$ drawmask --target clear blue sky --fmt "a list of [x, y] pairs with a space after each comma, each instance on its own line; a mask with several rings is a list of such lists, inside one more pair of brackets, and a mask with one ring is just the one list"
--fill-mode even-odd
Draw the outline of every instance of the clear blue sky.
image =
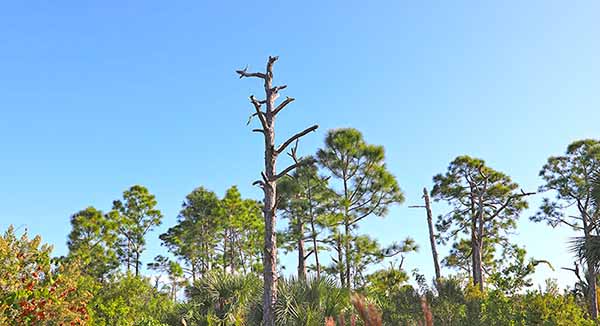
[[[379, 238], [383, 244], [412, 235], [421, 245], [421, 252], [407, 257], [407, 268], [417, 267], [432, 277], [423, 211], [406, 208], [408, 204], [419, 204], [422, 186], [431, 186], [431, 176], [445, 170], [450, 159], [463, 153], [483, 158], [493, 167], [509, 174], [528, 191], [536, 189], [541, 181], [536, 175], [548, 156], [563, 153], [568, 143], [579, 138], [600, 137], [600, 19], [599, 1], [539, 1], [451, 1], [426, 4], [404, 1], [291, 1], [270, 3], [241, 1], [36, 1], [3, 3], [0, 14], [0, 229], [14, 223], [56, 245], [56, 254], [64, 254], [70, 214], [91, 204], [106, 211], [126, 187], [141, 183], [155, 193], [165, 217], [163, 226], [149, 236], [146, 262], [161, 250], [157, 235], [173, 224], [183, 197], [200, 184], [221, 194], [231, 185], [237, 184], [245, 196], [259, 198], [261, 193], [249, 184], [256, 179], [261, 166], [261, 140], [245, 124], [251, 109], [246, 96], [261, 89], [256, 81], [237, 79], [234, 69], [249, 65], [251, 69], [262, 69], [268, 54], [280, 55], [275, 78], [289, 85], [286, 94], [298, 98], [281, 117], [278, 130], [281, 138], [316, 121], [322, 128], [301, 142], [302, 153], [312, 153], [322, 144], [324, 132], [331, 128], [352, 126], [362, 131], [369, 142], [386, 146], [388, 167], [396, 175], [407, 196], [407, 205], [393, 209], [385, 220], [373, 219], [361, 229]], [[514, 238], [537, 258], [547, 258], [558, 267], [571, 265], [571, 255], [563, 248], [569, 232], [527, 222], [532, 209], [524, 215]], [[573, 280], [568, 272], [552, 272], [542, 266], [535, 280], [559, 276], [563, 285]], [[540, 200], [538, 196], [531, 201], [534, 208]]]

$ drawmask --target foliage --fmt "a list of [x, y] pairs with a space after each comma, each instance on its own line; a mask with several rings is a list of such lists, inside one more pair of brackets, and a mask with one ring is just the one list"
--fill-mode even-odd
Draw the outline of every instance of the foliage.
[[542, 260], [531, 259], [525, 262], [526, 250], [513, 244], [505, 248], [502, 256], [497, 263], [498, 268], [489, 276], [489, 281], [494, 288], [509, 295], [517, 293], [524, 289], [533, 285], [531, 278], [532, 275], [539, 264], [544, 264], [553, 270], [552, 266], [548, 261]]
[[[279, 234], [280, 244], [287, 253], [293, 250], [298, 250], [298, 278], [306, 278], [306, 261], [312, 254], [315, 262], [314, 269], [319, 278], [321, 271], [321, 263], [319, 259], [319, 251], [326, 248], [319, 244], [324, 240], [324, 231], [329, 225], [328, 213], [333, 204], [334, 193], [329, 187], [328, 178], [319, 175], [318, 168], [315, 164], [307, 164], [298, 168], [287, 178], [281, 179], [277, 185], [277, 192], [280, 196], [279, 207], [282, 211], [281, 216], [288, 221], [287, 228]], [[305, 240], [311, 240], [305, 249]]]
[[169, 298], [168, 294], [160, 292], [150, 284], [150, 279], [139, 277], [128, 273], [124, 275], [117, 275], [103, 285], [95, 294], [89, 305], [93, 308], [93, 318], [95, 326], [135, 326], [158, 325], [165, 320], [173, 308], [173, 303]]
[[331, 130], [327, 133], [325, 141], [325, 148], [318, 150], [317, 157], [319, 162], [340, 185], [336, 191], [338, 206], [335, 210], [340, 230], [335, 230], [331, 242], [338, 253], [339, 258], [336, 264], [341, 283], [349, 288], [359, 282], [355, 278], [357, 274], [351, 271], [352, 263], [363, 257], [364, 252], [356, 253], [352, 250], [352, 244], [356, 239], [354, 234], [359, 222], [369, 216], [385, 216], [391, 204], [404, 202], [404, 196], [395, 178], [388, 170], [385, 164], [385, 152], [382, 146], [372, 145], [365, 142], [361, 133], [357, 129], [348, 128]]
[[[516, 191], [520, 187], [511, 180], [509, 176], [486, 166], [483, 160], [466, 156], [459, 156], [450, 163], [446, 173], [434, 176], [435, 185], [432, 191], [432, 197], [437, 201], [446, 201], [451, 207], [449, 213], [439, 218], [437, 227], [442, 235], [440, 239], [442, 243], [453, 240], [456, 251], [465, 251], [460, 246], [467, 244], [471, 245], [467, 256], [463, 255], [464, 259], [470, 257], [472, 262], [470, 267], [474, 283], [483, 288], [483, 271], [492, 269], [496, 266], [490, 266], [491, 258], [486, 255], [492, 252], [495, 245], [508, 245], [507, 233], [516, 227], [516, 222], [522, 210], [528, 207], [524, 197], [526, 193]], [[466, 235], [468, 243], [459, 235]]]
[[80, 262], [85, 273], [100, 281], [104, 280], [109, 274], [119, 267], [119, 261], [117, 255], [117, 224], [108, 218], [100, 211], [93, 207], [89, 207], [74, 214], [71, 218], [71, 223], [72, 229], [68, 236], [68, 243], [69, 253], [67, 259], [74, 259]]
[[221, 243], [222, 253], [221, 257], [222, 261], [222, 268], [226, 271], [234, 273], [238, 272], [245, 273], [260, 273], [262, 270], [261, 256], [262, 252], [264, 225], [264, 221], [262, 217], [261, 206], [257, 201], [249, 199], [243, 199], [237, 187], [233, 186], [227, 190], [225, 195], [220, 204], [222, 228], [218, 234], [222, 239]]
[[[550, 157], [540, 171], [540, 176], [546, 183], [540, 187], [540, 191], [549, 191], [555, 194], [554, 200], [545, 197], [538, 212], [530, 219], [536, 222], [545, 222], [553, 227], [560, 225], [566, 225], [582, 234], [584, 244], [581, 248], [590, 249], [592, 237], [600, 235], [597, 225], [600, 215], [600, 207], [595, 200], [595, 193], [594, 186], [600, 170], [600, 141], [591, 139], [585, 139], [573, 142], [568, 146], [565, 155]], [[578, 250], [587, 264], [587, 296], [591, 314], [594, 319], [598, 318], [597, 287], [597, 262], [593, 256], [585, 256], [585, 254], [592, 254], [593, 250]]]
[[[579, 281], [561, 294], [554, 282], [548, 282], [545, 290], [531, 290], [533, 273], [541, 263], [550, 266], [547, 261], [528, 258], [525, 250], [510, 242], [508, 235], [515, 227], [520, 214], [527, 206], [526, 195], [508, 176], [486, 166], [483, 160], [461, 155], [452, 161], [446, 173], [434, 177], [433, 199], [450, 204], [450, 211], [437, 220], [441, 244], [451, 243], [450, 253], [443, 261], [446, 266], [458, 269], [459, 273], [429, 285], [426, 278], [415, 270], [409, 274], [403, 268], [404, 254], [417, 250], [417, 244], [411, 238], [382, 247], [374, 236], [358, 233], [359, 222], [370, 216], [385, 216], [390, 204], [402, 202], [403, 196], [394, 177], [386, 170], [383, 147], [367, 144], [355, 129], [340, 129], [328, 132], [325, 148], [317, 152], [318, 164], [306, 164], [277, 181], [278, 207], [288, 224], [279, 234], [283, 248], [298, 253], [298, 277], [279, 278], [274, 308], [276, 325], [445, 325], [497, 326], [530, 325], [594, 325], [592, 306], [600, 261], [600, 234], [596, 225], [600, 214], [600, 142], [593, 140], [576, 141], [569, 146], [565, 155], [550, 158], [540, 173], [545, 183], [539, 190], [554, 192], [555, 199], [545, 199], [533, 221], [547, 221], [550, 225], [566, 224], [584, 233], [570, 244], [579, 260], [572, 269]], [[72, 215], [67, 256], [51, 260], [51, 246], [42, 245], [39, 237], [17, 236], [13, 226], [0, 239], [0, 325], [50, 325], [149, 326], [182, 325], [259, 326], [263, 319], [262, 261], [265, 226], [259, 201], [243, 198], [236, 186], [229, 187], [222, 198], [200, 186], [186, 196], [176, 224], [159, 236], [170, 255], [160, 253], [148, 266], [155, 274], [152, 279], [139, 276], [140, 255], [145, 248], [148, 233], [160, 224], [162, 217], [155, 197], [143, 186], [132, 186], [107, 214], [91, 206]], [[372, 268], [389, 257], [402, 257], [382, 270]], [[485, 273], [486, 287], [476, 272], [477, 263]], [[118, 269], [121, 261], [128, 272], [124, 274]], [[318, 167], [323, 167], [330, 176], [322, 176]], [[308, 266], [307, 261], [314, 258], [314, 266]]]
[[91, 296], [90, 292], [86, 289], [80, 275], [79, 265], [73, 263], [57, 266], [51, 266], [51, 246], [41, 244], [41, 238], [37, 236], [30, 240], [25, 232], [19, 238], [15, 233], [14, 229], [11, 225], [0, 239], [0, 325], [14, 326], [29, 325], [88, 325], [89, 319], [87, 303]]
[[175, 257], [184, 263], [185, 270], [191, 277], [194, 282], [197, 279], [204, 273], [209, 270], [216, 254], [216, 247], [219, 239], [216, 236], [220, 227], [219, 200], [216, 194], [202, 187], [195, 189], [189, 194], [185, 198], [175, 226], [169, 228], [167, 232], [160, 235], [162, 242]]
[[[592, 191], [594, 178], [600, 169], [600, 141], [589, 139], [572, 142], [567, 148], [565, 155], [550, 157], [540, 172], [540, 176], [546, 183], [540, 187], [540, 191], [552, 191], [555, 195], [555, 199], [545, 198], [537, 214], [530, 219], [539, 222], [544, 221], [554, 227], [560, 224], [564, 224], [578, 230], [582, 229], [584, 223], [590, 223], [597, 215], [597, 207], [592, 203], [593, 195]], [[568, 214], [568, 208], [574, 207], [578, 214]]]
[[198, 325], [219, 325], [223, 326], [234, 325], [239, 325], [244, 322], [245, 316], [249, 313], [248, 309], [251, 301], [259, 296], [261, 284], [260, 279], [256, 276], [251, 274], [246, 276], [229, 274], [221, 271], [214, 271], [209, 273], [186, 290], [186, 294], [193, 310], [190, 320], [198, 323]]
[[119, 255], [122, 262], [126, 265], [127, 271], [131, 271], [132, 265], [136, 276], [140, 275], [141, 260], [140, 259], [141, 254], [145, 249], [146, 240], [145, 235], [155, 227], [161, 224], [162, 215], [160, 211], [156, 208], [157, 202], [154, 195], [149, 192], [144, 186], [135, 185], [123, 192], [123, 200], [115, 200], [113, 203], [113, 208], [109, 216], [115, 224], [117, 224], [120, 237]]
[[197, 188], [187, 195], [178, 217], [178, 223], [159, 236], [163, 243], [175, 257], [183, 263], [183, 270], [194, 282], [210, 271], [217, 268], [227, 272], [258, 273], [263, 269], [260, 259], [263, 236], [264, 222], [261, 217], [260, 204], [254, 200], [242, 199], [237, 187], [234, 186], [228, 189], [223, 199], [219, 199], [215, 193], [202, 187]]
[[[281, 280], [278, 284], [278, 298], [275, 305], [276, 319], [276, 325], [281, 326], [319, 326], [323, 324], [327, 317], [336, 317], [350, 308], [350, 300], [348, 291], [339, 287], [333, 279], [323, 277], [319, 279], [311, 278], [304, 280], [293, 278]], [[255, 300], [248, 321], [250, 325], [258, 325], [260, 318], [262, 309], [260, 305], [260, 301]]]

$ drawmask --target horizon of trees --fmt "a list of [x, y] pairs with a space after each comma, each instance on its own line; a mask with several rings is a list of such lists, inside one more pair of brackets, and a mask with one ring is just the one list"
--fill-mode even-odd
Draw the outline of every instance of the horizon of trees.
[[[283, 178], [277, 185], [279, 196], [277, 207], [285, 224], [278, 230], [279, 248], [298, 257], [295, 276], [300, 280], [331, 280], [341, 288], [360, 293], [374, 293], [386, 298], [391, 284], [406, 286], [409, 278], [426, 288], [427, 279], [417, 271], [410, 272], [403, 269], [405, 257], [416, 250], [418, 245], [410, 238], [398, 239], [397, 243], [384, 247], [373, 237], [360, 233], [360, 225], [386, 215], [389, 205], [403, 203], [404, 196], [395, 178], [386, 168], [383, 147], [367, 143], [359, 131], [349, 128], [329, 130], [324, 144], [313, 157], [301, 158], [310, 161]], [[166, 251], [149, 262], [142, 262], [140, 256], [144, 251], [148, 232], [161, 223], [163, 215], [157, 208], [157, 200], [147, 188], [136, 184], [124, 191], [122, 199], [115, 200], [110, 211], [105, 212], [89, 206], [71, 215], [72, 229], [67, 238], [68, 256], [55, 258], [56, 266], [80, 266], [76, 274], [84, 275], [98, 286], [120, 280], [133, 283], [143, 279], [141, 265], [161, 275], [146, 290], [165, 294], [164, 300], [174, 303], [180, 301], [182, 291], [189, 292], [218, 273], [235, 277], [259, 277], [264, 270], [263, 260], [264, 222], [261, 202], [243, 197], [234, 185], [221, 196], [200, 186], [186, 196], [175, 224], [158, 237]], [[507, 235], [514, 230], [532, 192], [525, 191], [506, 174], [487, 166], [483, 160], [467, 156], [460, 156], [449, 163], [447, 171], [433, 176], [432, 201], [446, 202], [447, 211], [439, 215], [433, 233], [435, 244], [450, 246], [450, 251], [441, 261], [441, 276], [433, 281], [432, 293], [441, 293], [448, 279], [468, 280], [471, 287], [481, 293], [495, 291], [509, 297], [521, 295], [531, 287], [531, 276], [539, 264], [548, 264], [546, 260], [528, 258], [525, 250], [512, 243]], [[545, 195], [541, 206], [530, 219], [554, 227], [565, 225], [581, 232], [581, 247], [574, 253], [575, 273], [580, 281], [568, 289], [575, 300], [585, 307], [582, 312], [594, 320], [597, 315], [597, 299], [595, 294], [598, 260], [584, 249], [599, 236], [597, 227], [599, 194], [600, 140], [573, 141], [564, 155], [550, 157], [539, 173], [544, 182], [537, 191]], [[376, 268], [386, 261], [390, 267]], [[477, 314], [484, 314], [481, 310], [472, 307]], [[100, 318], [100, 312], [94, 312], [95, 318]], [[423, 214], [424, 229], [427, 216]]]

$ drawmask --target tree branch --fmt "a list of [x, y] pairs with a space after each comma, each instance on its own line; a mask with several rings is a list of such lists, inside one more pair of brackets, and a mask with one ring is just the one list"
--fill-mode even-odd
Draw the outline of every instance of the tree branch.
[[286, 141], [280, 146], [278, 148], [276, 151], [280, 155], [287, 147], [288, 146], [296, 140], [309, 133], [316, 130], [320, 126], [316, 125], [314, 125], [310, 127], [301, 132], [294, 135]]
[[286, 97], [286, 99], [279, 104], [275, 109], [273, 112], [273, 115], [275, 115], [277, 114], [290, 103], [294, 101], [295, 99], [291, 97]]
[[238, 73], [240, 79], [244, 77], [254, 77], [264, 79], [266, 78], [266, 75], [263, 73], [257, 72], [255, 73], [247, 72], [248, 67], [246, 66], [244, 69], [240, 70], [236, 70], [236, 73]]
[[271, 88], [271, 92], [274, 93], [278, 93], [279, 91], [284, 89], [287, 88], [287, 85], [280, 85], [282, 86], [278, 86]]
[[314, 162], [314, 160], [312, 159], [307, 159], [295, 163], [289, 166], [281, 172], [275, 176], [274, 177], [274, 181], [275, 181], [282, 177], [286, 175], [290, 172], [297, 168]]
[[491, 220], [500, 214], [510, 203], [513, 199], [515, 199], [532, 195], [536, 194], [538, 192], [527, 192], [527, 193], [522, 190], [521, 189], [521, 193], [514, 195], [510, 196], [504, 203], [501, 207], [497, 209], [495, 213], [490, 216], [489, 218], [485, 219], [485, 221], [489, 221]]
[[261, 105], [261, 101], [259, 101], [253, 96], [255, 95], [252, 95], [249, 97], [252, 104], [254, 105], [256, 112], [254, 115], [256, 115], [259, 117], [261, 124], [264, 127], [262, 128], [266, 128], [267, 124], [264, 114], [260, 109], [262, 104]]

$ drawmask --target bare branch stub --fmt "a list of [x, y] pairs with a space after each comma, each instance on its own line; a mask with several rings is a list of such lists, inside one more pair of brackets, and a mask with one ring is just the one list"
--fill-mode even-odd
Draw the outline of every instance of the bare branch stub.
[[266, 75], [263, 73], [258, 72], [254, 73], [247, 72], [247, 67], [243, 68], [245, 69], [240, 70], [236, 70], [236, 73], [238, 73], [240, 79], [244, 77], [250, 78], [248, 77], [254, 77], [264, 79], [266, 78]]

